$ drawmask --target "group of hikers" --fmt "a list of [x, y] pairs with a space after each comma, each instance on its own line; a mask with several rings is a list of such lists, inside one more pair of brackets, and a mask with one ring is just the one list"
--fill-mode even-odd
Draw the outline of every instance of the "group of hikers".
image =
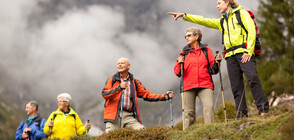
[[71, 137], [86, 134], [89, 130], [91, 128], [91, 124], [87, 122], [84, 127], [82, 122], [77, 114], [70, 106], [71, 101], [72, 99], [70, 94], [66, 93], [62, 93], [57, 96], [57, 100], [58, 108], [57, 110], [51, 113], [47, 120], [47, 121], [38, 114], [38, 103], [35, 101], [29, 101], [26, 105], [26, 110], [28, 118], [22, 121], [17, 129], [15, 139], [18, 140], [26, 139], [27, 140], [40, 140], [43, 138], [53, 138], [68, 139]]
[[[172, 12], [167, 14], [172, 16], [174, 20], [181, 18], [185, 21], [191, 22], [211, 28], [218, 29], [222, 32], [225, 49], [223, 56], [226, 61], [232, 91], [236, 106], [237, 119], [249, 117], [248, 116], [243, 79], [243, 74], [245, 74], [258, 110], [260, 116], [265, 116], [269, 110], [269, 104], [266, 95], [263, 90], [257, 74], [255, 58], [256, 31], [254, 22], [247, 11], [237, 4], [235, 0], [217, 0], [217, 9], [224, 15], [218, 19], [210, 19], [197, 15], [193, 15], [185, 13], [176, 13]], [[213, 94], [214, 86], [211, 74], [217, 74], [220, 70], [220, 62], [223, 60], [220, 54], [213, 55], [212, 50], [205, 44], [201, 44], [202, 34], [200, 29], [195, 27], [191, 27], [185, 30], [185, 37], [187, 44], [180, 52], [178, 57], [175, 62], [174, 71], [175, 75], [182, 78], [182, 102], [184, 110], [183, 115], [183, 130], [195, 123], [195, 100], [197, 95], [203, 106], [204, 123], [214, 123], [214, 113]], [[139, 80], [134, 78], [133, 74], [129, 73], [130, 67], [130, 60], [126, 58], [122, 57], [117, 60], [117, 73], [112, 76], [108, 79], [102, 92], [102, 96], [105, 100], [104, 109], [104, 121], [106, 124], [106, 132], [121, 128], [127, 128], [140, 129], [144, 128], [141, 122], [138, 103], [138, 97], [150, 102], [159, 101], [166, 101], [173, 98], [173, 91], [168, 91], [164, 94], [157, 94], [149, 92], [142, 84]], [[57, 96], [58, 103], [58, 107], [57, 111], [52, 112], [47, 121], [38, 114], [38, 105], [36, 101], [31, 101], [27, 103], [26, 110], [28, 118], [20, 123], [15, 136], [16, 139], [32, 139], [30, 140], [40, 139], [45, 137], [67, 139], [74, 136], [85, 134], [90, 130], [91, 124], [87, 122], [84, 126], [79, 117], [70, 106], [71, 96], [67, 93], [63, 93]]]

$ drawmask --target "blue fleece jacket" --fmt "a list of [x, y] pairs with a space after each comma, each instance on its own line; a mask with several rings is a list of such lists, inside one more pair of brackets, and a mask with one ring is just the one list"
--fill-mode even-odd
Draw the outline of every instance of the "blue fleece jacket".
[[[29, 132], [30, 140], [41, 140], [43, 138], [47, 138], [47, 136], [43, 131], [43, 129], [46, 123], [46, 121], [43, 117], [42, 119], [38, 113], [37, 117], [32, 120], [31, 123], [30, 123], [28, 119], [22, 121], [17, 129], [15, 139], [18, 140], [23, 140], [21, 136], [25, 128], [31, 128], [31, 131]], [[41, 120], [39, 125], [39, 121], [41, 118]]]

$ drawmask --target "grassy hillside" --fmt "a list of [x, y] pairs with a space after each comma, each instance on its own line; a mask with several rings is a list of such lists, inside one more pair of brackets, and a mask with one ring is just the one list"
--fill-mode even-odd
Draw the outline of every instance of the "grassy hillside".
[[250, 139], [273, 140], [281, 140], [285, 139], [285, 140], [294, 138], [294, 110], [286, 107], [275, 107], [271, 109], [267, 116], [263, 117], [258, 116], [256, 111], [252, 108], [250, 111], [249, 118], [238, 120], [234, 119], [235, 115], [230, 113], [234, 112], [234, 106], [231, 104], [227, 104], [227, 114], [231, 114], [226, 116], [229, 118], [227, 123], [224, 123], [221, 113], [221, 108], [216, 114], [215, 123], [209, 124], [203, 124], [203, 118], [198, 119], [196, 124], [192, 125], [186, 130], [182, 132], [182, 124], [180, 123], [173, 128], [161, 126], [155, 126], [147, 128], [143, 130], [135, 130], [126, 128], [117, 130], [107, 133], [105, 133], [97, 137], [83, 136], [72, 138], [76, 140], [85, 139], [109, 140], [116, 139], [131, 139], [152, 140], [156, 139], [165, 140], [177, 140], [181, 139], [185, 140], [204, 139]]
[[6, 140], [10, 139], [14, 139], [16, 130], [21, 121], [26, 117], [24, 110], [20, 110], [13, 106], [12, 104], [2, 100], [1, 98], [0, 100], [0, 139]]
[[206, 124], [200, 123], [193, 125], [184, 131], [178, 130], [182, 127], [177, 126], [173, 129], [171, 128], [159, 126], [149, 128], [142, 130], [137, 131], [129, 129], [123, 129], [104, 134], [95, 139], [176, 139], [238, 139], [264, 139], [268, 140], [273, 139], [288, 139], [294, 137], [294, 111], [278, 108], [273, 108], [269, 114], [269, 116], [265, 117], [254, 116], [247, 119], [239, 120], [231, 120], [227, 123], [218, 122], [213, 124]]

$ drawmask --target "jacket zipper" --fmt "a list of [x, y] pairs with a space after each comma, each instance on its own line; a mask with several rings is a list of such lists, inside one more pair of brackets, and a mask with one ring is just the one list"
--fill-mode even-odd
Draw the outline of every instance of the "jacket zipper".
[[241, 29], [241, 33], [243, 40], [243, 44], [244, 42], [244, 35], [242, 33], [242, 27]]
[[232, 44], [230, 38], [230, 34], [228, 22], [228, 17], [225, 16], [225, 18], [227, 22], [227, 27], [229, 39], [229, 41], [232, 48]]
[[234, 30], [235, 28], [233, 20], [233, 16], [232, 19], [232, 23]]

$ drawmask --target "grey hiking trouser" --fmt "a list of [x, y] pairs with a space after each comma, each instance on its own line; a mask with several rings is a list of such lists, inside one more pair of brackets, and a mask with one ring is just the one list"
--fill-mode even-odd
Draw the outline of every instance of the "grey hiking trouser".
[[[252, 56], [249, 62], [243, 63], [241, 61], [243, 53], [239, 53], [239, 54], [234, 55], [226, 59], [227, 63], [227, 68], [229, 76], [232, 91], [235, 101], [237, 114], [237, 118], [248, 117], [248, 114], [246, 102], [244, 85], [243, 80], [243, 72], [248, 80], [248, 84], [250, 88], [258, 110], [259, 110], [259, 114], [263, 112], [267, 113], [269, 110], [269, 104], [266, 95], [263, 90], [259, 79], [257, 74], [255, 58], [256, 57]], [[239, 107], [239, 112], [238, 110]]]
[[[143, 129], [144, 127], [138, 120], [134, 118], [133, 112], [125, 111], [123, 111], [122, 117], [121, 128], [131, 128], [136, 130]], [[108, 132], [116, 129], [119, 129], [120, 118], [117, 118], [115, 122], [114, 123], [110, 122], [106, 122], [106, 130], [104, 131]]]
[[214, 109], [213, 98], [213, 91], [212, 89], [204, 88], [196, 88], [186, 91], [184, 91], [184, 130], [191, 125], [195, 123], [196, 119], [196, 109], [195, 105], [196, 101], [196, 96], [198, 96], [203, 106], [203, 109], [204, 123], [210, 123], [214, 122], [214, 112], [213, 107]]

